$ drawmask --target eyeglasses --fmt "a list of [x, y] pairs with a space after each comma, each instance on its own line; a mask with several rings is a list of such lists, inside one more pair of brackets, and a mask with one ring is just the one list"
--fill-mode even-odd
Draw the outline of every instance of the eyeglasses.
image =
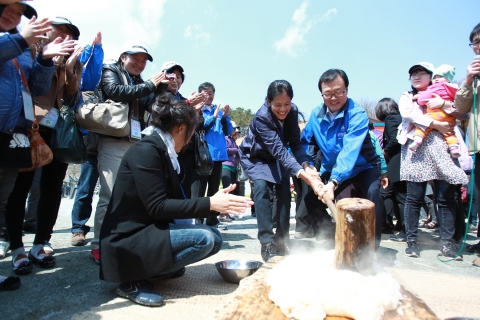
[[476, 47], [476, 48], [480, 47], [480, 41], [475, 41], [477, 42], [471, 43], [468, 45], [472, 48]]
[[410, 78], [419, 77], [423, 77], [429, 75], [429, 73], [422, 71], [420, 72], [415, 72], [410, 75]]
[[325, 99], [332, 99], [334, 97], [338, 97], [336, 98], [343, 97], [345, 94], [347, 89], [346, 88], [344, 89], [331, 94], [321, 94], [321, 96]]

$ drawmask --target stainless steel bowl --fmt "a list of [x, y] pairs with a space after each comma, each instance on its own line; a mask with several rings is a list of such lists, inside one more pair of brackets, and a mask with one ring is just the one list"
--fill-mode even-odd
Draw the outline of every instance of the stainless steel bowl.
[[215, 263], [215, 266], [221, 276], [227, 281], [233, 283], [239, 283], [240, 280], [255, 273], [264, 263], [258, 261], [252, 260], [226, 260]]

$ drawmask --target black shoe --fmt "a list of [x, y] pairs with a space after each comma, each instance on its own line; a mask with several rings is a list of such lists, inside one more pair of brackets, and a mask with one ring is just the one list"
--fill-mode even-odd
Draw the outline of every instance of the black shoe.
[[184, 267], [171, 274], [168, 278], [171, 279], [178, 278], [184, 276], [185, 272], [186, 272], [186, 268]]
[[416, 241], [408, 241], [406, 245], [406, 247], [405, 252], [407, 256], [412, 257], [418, 258], [420, 255], [420, 250], [418, 245]]
[[163, 297], [159, 294], [153, 290], [153, 284], [146, 281], [136, 281], [138, 282], [121, 283], [119, 287], [116, 291], [117, 294], [132, 301], [141, 305], [150, 306], [152, 307], [157, 306], [162, 306], [164, 303]]
[[456, 261], [463, 261], [463, 257], [458, 251], [458, 249], [455, 244], [453, 240], [442, 240], [441, 243], [442, 245], [440, 251], [442, 255], [446, 257], [451, 258]]
[[262, 258], [265, 262], [269, 262], [267, 261], [278, 254], [277, 253], [275, 243], [271, 242], [271, 243], [262, 244], [261, 247], [261, 254]]
[[312, 230], [308, 230], [304, 232], [297, 231], [295, 232], [294, 239], [312, 238], [316, 237]]
[[389, 237], [391, 241], [400, 242], [406, 242], [406, 234], [402, 231], [401, 231], [395, 235]]
[[5, 277], [2, 279], [0, 279], [0, 291], [12, 291], [20, 288], [21, 284], [20, 278], [15, 276], [11, 277]]
[[275, 247], [277, 254], [282, 255], [288, 255], [290, 252], [290, 248], [289, 239], [287, 238], [283, 239], [277, 239], [275, 242]]
[[[51, 255], [46, 255], [42, 258], [38, 258], [33, 255], [30, 250], [28, 254], [28, 258], [30, 261], [32, 263], [37, 265], [41, 268], [49, 268], [54, 267], [56, 263], [55, 259], [56, 258]], [[39, 253], [41, 252], [44, 254], [42, 248]]]
[[480, 242], [478, 243], [473, 245], [467, 244], [465, 246], [465, 251], [469, 253], [480, 253]]

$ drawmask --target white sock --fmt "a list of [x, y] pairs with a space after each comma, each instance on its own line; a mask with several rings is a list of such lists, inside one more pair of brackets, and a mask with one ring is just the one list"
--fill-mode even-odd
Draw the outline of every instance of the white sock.
[[43, 250], [43, 244], [37, 244], [33, 246], [30, 251], [32, 255], [38, 259], [39, 258], [43, 258], [40, 256], [45, 256], [45, 254], [43, 253], [40, 255], [38, 255], [39, 251], [42, 250]]

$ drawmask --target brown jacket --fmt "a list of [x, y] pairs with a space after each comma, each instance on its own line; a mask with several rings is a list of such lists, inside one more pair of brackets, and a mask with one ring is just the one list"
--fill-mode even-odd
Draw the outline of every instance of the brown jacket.
[[75, 93], [79, 90], [82, 76], [82, 64], [77, 61], [74, 75], [66, 75], [66, 70], [64, 65], [62, 66], [55, 64], [55, 72], [52, 80], [52, 84], [49, 91], [46, 95], [33, 97], [35, 106], [35, 113], [37, 121], [40, 122], [50, 109], [54, 107], [58, 109], [62, 108], [64, 94], [69, 99], [73, 97]]
[[[480, 87], [480, 83], [477, 83], [477, 90], [476, 113], [470, 117], [468, 128], [468, 152], [472, 155], [477, 152], [480, 147], [480, 104], [479, 100], [478, 93]], [[465, 114], [473, 111], [473, 86], [466, 84], [464, 81], [457, 92], [455, 97], [454, 104], [457, 110], [461, 113]], [[475, 136], [477, 140], [476, 145], [477, 149], [478, 150], [474, 151], [474, 142]], [[475, 127], [475, 123], [474, 119], [476, 119], [476, 129]]]

